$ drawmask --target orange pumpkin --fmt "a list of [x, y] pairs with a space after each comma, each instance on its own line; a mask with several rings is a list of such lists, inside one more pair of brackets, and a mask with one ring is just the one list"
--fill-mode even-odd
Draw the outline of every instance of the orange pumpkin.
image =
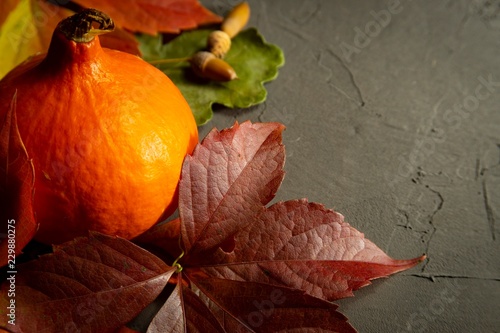
[[101, 48], [98, 35], [113, 29], [113, 22], [107, 15], [95, 10], [86, 10], [62, 21], [55, 31], [47, 54], [33, 57], [17, 67], [0, 81], [0, 121], [4, 120], [13, 96], [17, 90], [17, 123], [21, 137], [35, 168], [35, 185], [34, 208], [39, 228], [35, 238], [45, 243], [60, 243], [93, 230], [130, 239], [145, 231], [176, 208], [176, 193], [184, 156], [191, 153], [198, 141], [197, 127], [190, 108], [178, 89], [163, 73], [138, 57], [118, 51]]

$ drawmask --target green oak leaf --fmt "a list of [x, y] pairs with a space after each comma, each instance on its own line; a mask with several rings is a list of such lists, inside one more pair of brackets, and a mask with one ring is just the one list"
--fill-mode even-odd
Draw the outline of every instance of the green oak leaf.
[[[212, 117], [212, 105], [216, 103], [233, 108], [246, 108], [264, 102], [267, 95], [264, 83], [274, 80], [278, 74], [278, 68], [284, 64], [284, 56], [281, 48], [266, 42], [256, 29], [251, 28], [239, 33], [232, 41], [231, 48], [224, 60], [232, 66], [238, 75], [238, 79], [228, 82], [214, 82], [197, 78], [192, 72], [188, 62], [183, 62], [157, 65], [179, 88], [190, 105], [198, 125], [202, 125], [208, 122]], [[165, 59], [189, 57], [198, 51], [206, 49], [206, 40], [211, 30], [205, 29], [185, 32], [167, 44], [162, 44], [162, 36], [155, 37], [143, 35], [138, 37], [141, 51], [145, 60], [150, 61]]]

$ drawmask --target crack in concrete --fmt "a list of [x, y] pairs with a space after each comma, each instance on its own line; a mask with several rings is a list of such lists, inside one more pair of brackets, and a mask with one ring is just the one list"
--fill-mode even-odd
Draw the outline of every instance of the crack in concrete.
[[402, 209], [398, 209], [398, 210], [404, 217], [406, 222], [403, 224], [396, 224], [396, 227], [398, 227], [406, 229], [418, 234], [422, 235], [422, 236], [419, 237], [422, 238], [423, 237], [423, 234], [427, 234], [429, 232], [426, 230], [421, 230], [417, 229], [413, 226], [410, 223], [410, 216], [408, 212]]
[[487, 179], [483, 178], [482, 183], [482, 187], [484, 203], [488, 222], [491, 234], [493, 241], [497, 240], [496, 239], [495, 234], [495, 219], [493, 211], [489, 201], [487, 189], [486, 184], [486, 180]]
[[[482, 181], [482, 189], [484, 206], [485, 206], [486, 215], [492, 239], [494, 241], [496, 240], [495, 229], [496, 219], [491, 205], [487, 187], [487, 175], [490, 170], [496, 167], [500, 167], [500, 157], [499, 160], [495, 165], [487, 167], [480, 168], [480, 171], [476, 175], [476, 180], [479, 180], [479, 177]], [[478, 170], [480, 165], [480, 161], [478, 158], [476, 165], [476, 169]], [[497, 147], [500, 151], [500, 144], [497, 144]]]
[[313, 6], [310, 2], [304, 2], [302, 5], [301, 9], [306, 9], [300, 13], [302, 15], [295, 15], [295, 17], [291, 19], [299, 25], [304, 25], [308, 23], [321, 12], [322, 7], [320, 2], [316, 1], [315, 1]]
[[400, 214], [404, 216], [405, 222], [401, 224], [397, 223], [395, 227], [393, 229], [389, 237], [389, 239], [386, 246], [385, 247], [385, 253], [389, 252], [390, 247], [392, 244], [396, 231], [398, 228], [402, 228], [410, 231], [411, 232], [418, 234], [417, 238], [422, 239], [424, 234], [428, 234], [426, 230], [420, 230], [414, 229], [414, 227], [410, 225], [410, 215], [406, 210], [399, 208], [398, 211]]
[[264, 122], [263, 117], [264, 114], [267, 109], [267, 102], [263, 102], [261, 105], [263, 106], [261, 107], [259, 106], [260, 110], [261, 109], [257, 117], [258, 121], [260, 122]]
[[475, 180], [477, 181], [479, 179], [480, 173], [480, 159], [478, 158], [476, 159], [475, 174]]
[[397, 224], [397, 226], [412, 230], [412, 227], [408, 224], [410, 224], [410, 220], [409, 213], [406, 211], [402, 209], [398, 209], [398, 210], [405, 218], [406, 223], [404, 224]]
[[[441, 210], [444, 204], [444, 199], [440, 192], [432, 188], [428, 185], [424, 186], [430, 191], [437, 195], [439, 202], [434, 210], [429, 217], [429, 223], [432, 229], [429, 235], [426, 245], [426, 247], [425, 252], [427, 256], [429, 254], [430, 246], [432, 240], [437, 230], [436, 226], [434, 224], [434, 218], [437, 213]], [[428, 256], [421, 270], [422, 274], [424, 272], [426, 268], [430, 261], [430, 260], [429, 256]]]
[[356, 91], [360, 101], [359, 102], [361, 107], [365, 107], [365, 101], [362, 94], [361, 90], [358, 85], [352, 72], [339, 55], [337, 55], [334, 51], [329, 48], [328, 47], [327, 52], [338, 61], [341, 66], [348, 74], [350, 80]]
[[[444, 206], [444, 198], [440, 192], [423, 183], [422, 177], [423, 178], [425, 174], [419, 167], [419, 170], [416, 177], [411, 179], [416, 185], [425, 186], [426, 189], [436, 195], [438, 199], [438, 202], [432, 212], [428, 216], [427, 222], [430, 227], [423, 230], [416, 229], [410, 222], [410, 213], [402, 208], [397, 209], [399, 213], [404, 216], [405, 221], [402, 223], [397, 223], [395, 227], [392, 231], [386, 249], [389, 249], [394, 237], [395, 232], [397, 228], [404, 228], [418, 235], [422, 242], [426, 243], [424, 252], [427, 256], [427, 258], [422, 266], [421, 273], [423, 273], [430, 261], [429, 253], [430, 249], [430, 244], [438, 228], [434, 224], [434, 219], [436, 215]], [[427, 235], [427, 241], [425, 239]]]
[[333, 78], [333, 72], [331, 68], [326, 65], [325, 66], [322, 62], [322, 53], [321, 51], [317, 57], [317, 60], [318, 64], [326, 70], [327, 70], [329, 75], [326, 79], [327, 84], [335, 89], [343, 95], [348, 99], [356, 103], [357, 104], [359, 104], [359, 101], [352, 97], [342, 89], [333, 83], [332, 76]]
[[277, 21], [276, 24], [278, 26], [284, 30], [290, 32], [293, 36], [297, 37], [302, 40], [308, 42], [315, 40], [313, 37], [305, 33], [300, 30], [300, 27], [295, 28], [286, 23], [285, 22]]
[[422, 278], [428, 279], [434, 282], [436, 281], [434, 280], [439, 278], [452, 279], [470, 279], [475, 280], [496, 281], [500, 281], [500, 278], [491, 277], [493, 278], [491, 278], [475, 276], [459, 275], [443, 274], [434, 274], [426, 273], [428, 274], [423, 273], [417, 274], [419, 273], [413, 273], [409, 274], [399, 274], [402, 276], [406, 276]]
[[[308, 3], [304, 5], [299, 9], [300, 13], [290, 16], [289, 13], [284, 14], [282, 13], [278, 16], [279, 20], [273, 22], [286, 31], [290, 32], [293, 36], [297, 37], [302, 40], [308, 42], [315, 41], [319, 40], [313, 36], [306, 33], [302, 31], [304, 25], [306, 24], [317, 16], [317, 14], [321, 12], [321, 4], [318, 2], [316, 2], [316, 6], [312, 6]], [[267, 10], [267, 9], [264, 3], [262, 6], [262, 11]]]

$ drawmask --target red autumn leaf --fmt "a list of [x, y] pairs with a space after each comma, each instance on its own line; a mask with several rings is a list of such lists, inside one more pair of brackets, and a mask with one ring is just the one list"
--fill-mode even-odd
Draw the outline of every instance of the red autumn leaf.
[[75, 0], [75, 2], [84, 7], [98, 9], [108, 14], [115, 22], [120, 27], [133, 31], [146, 33], [154, 35], [159, 32], [172, 33], [178, 33], [182, 30], [191, 29], [195, 28], [200, 25], [221, 22], [221, 18], [208, 10], [201, 5], [198, 0], [125, 0], [121, 1], [107, 0]]
[[[160, 293], [175, 270], [168, 266], [155, 256], [124, 239], [94, 233], [87, 237], [83, 237], [54, 248], [54, 253], [42, 256], [38, 259], [18, 266], [18, 272], [15, 276], [15, 325], [8, 324], [9, 317], [4, 315], [0, 317], [0, 326], [14, 332], [65, 332], [74, 331], [97, 332], [112, 332], [132, 319]], [[6, 310], [12, 299], [8, 296], [9, 280], [2, 285], [1, 308]]]
[[141, 55], [139, 48], [139, 44], [137, 40], [134, 35], [127, 31], [120, 28], [115, 28], [115, 30], [109, 33], [99, 36], [100, 42], [103, 47], [112, 49], [117, 50], [139, 56]]
[[[224, 332], [224, 331], [215, 317], [197, 295], [190, 289], [181, 282], [176, 285], [172, 293], [148, 327], [148, 333], [160, 332], [164, 333], [171, 332], [202, 332], [206, 333], [217, 332]], [[179, 276], [179, 280], [182, 281], [182, 272]]]
[[[148, 332], [180, 332], [200, 330], [206, 327], [200, 324], [193, 328], [191, 322], [203, 319], [209, 321], [212, 332], [258, 332], [299, 331], [351, 332], [355, 331], [329, 300], [352, 295], [352, 291], [368, 284], [371, 279], [387, 276], [415, 265], [424, 257], [408, 260], [395, 260], [389, 257], [359, 232], [343, 221], [343, 216], [318, 204], [300, 200], [277, 203], [269, 208], [264, 207], [275, 194], [281, 182], [284, 157], [281, 141], [282, 128], [276, 124], [251, 124], [247, 122], [221, 132], [211, 132], [197, 148], [192, 157], [187, 157], [183, 169], [180, 188], [181, 238], [186, 256], [178, 259], [184, 270], [176, 278], [178, 285], [175, 292], [154, 318]], [[235, 246], [231, 251], [218, 247], [224, 245], [230, 238]], [[201, 307], [199, 300], [193, 300], [196, 294], [205, 306]], [[223, 330], [213, 323], [214, 316]]]
[[[212, 131], [184, 163], [180, 187], [180, 218], [156, 227], [135, 240], [164, 249], [170, 256], [181, 253], [170, 268], [157, 257], [126, 240], [95, 234], [55, 247], [54, 253], [19, 266], [16, 278], [16, 325], [12, 332], [34, 332], [43, 327], [48, 333], [74, 329], [91, 332], [112, 332], [121, 327], [158, 295], [168, 282], [175, 287], [148, 327], [148, 333], [180, 332], [356, 332], [330, 300], [347, 296], [373, 279], [389, 275], [417, 264], [422, 258], [395, 261], [344, 221], [342, 215], [317, 204], [301, 200], [281, 202], [265, 208], [275, 194], [283, 178], [284, 150], [281, 142], [282, 124], [246, 122], [223, 131]], [[3, 284], [0, 307], [7, 307], [9, 284]], [[0, 326], [6, 327], [6, 318], [0, 319]]]
[[16, 102], [17, 94], [14, 94], [10, 108], [6, 114], [6, 118], [1, 120], [3, 125], [0, 131], [0, 217], [2, 226], [0, 240], [0, 267], [9, 263], [9, 270], [15, 270], [15, 255], [20, 254], [25, 245], [32, 239], [38, 228], [33, 211], [33, 202], [35, 170], [32, 161], [29, 157], [17, 127], [16, 108]]
[[182, 251], [181, 250], [179, 242], [180, 232], [180, 219], [178, 218], [168, 222], [155, 225], [143, 234], [133, 240], [135, 243], [153, 252], [157, 252], [162, 253], [172, 259], [174, 259], [180, 256]]
[[211, 131], [201, 144], [197, 146], [192, 156], [186, 156], [181, 176], [179, 202], [183, 247], [187, 257], [203, 253], [202, 258], [208, 252], [222, 245], [254, 219], [274, 196], [284, 176], [283, 168], [285, 157], [281, 136], [284, 126], [277, 123], [255, 123], [245, 122], [240, 125], [236, 123], [231, 129], [219, 132], [215, 130]]
[[372, 279], [383, 277], [413, 267], [424, 259], [424, 256], [409, 260], [395, 260], [386, 255], [382, 250], [343, 220], [343, 216], [316, 203], [308, 203], [305, 199], [277, 203], [269, 208], [254, 222], [238, 233], [235, 239], [236, 246], [233, 252], [228, 254], [221, 251], [213, 258], [211, 264], [204, 264], [201, 269], [208, 275], [233, 280], [258, 282], [285, 286], [303, 290], [313, 296], [331, 301], [337, 299], [353, 295], [352, 291], [369, 284]]
[[191, 274], [190, 280], [207, 296], [208, 305], [213, 313], [215, 313], [227, 332], [278, 332], [299, 329], [303, 332], [309, 328], [326, 332], [355, 332], [354, 328], [347, 322], [347, 318], [335, 310], [339, 307], [332, 303], [310, 296], [299, 290], [259, 283], [235, 281]]

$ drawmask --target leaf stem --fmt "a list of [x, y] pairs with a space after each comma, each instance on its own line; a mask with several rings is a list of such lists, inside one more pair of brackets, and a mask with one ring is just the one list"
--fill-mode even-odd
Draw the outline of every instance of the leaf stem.
[[153, 65], [162, 64], [176, 63], [181, 62], [186, 62], [190, 61], [192, 57], [191, 56], [189, 57], [176, 58], [164, 59], [154, 60], [148, 61], [149, 63]]
[[185, 252], [183, 250], [182, 252], [174, 262], [173, 261], [172, 267], [176, 267], [177, 269], [176, 268], [176, 273], [180, 273], [183, 269], [183, 267], [177, 262], [184, 256]]
[[178, 242], [179, 248], [180, 248], [182, 252], [181, 253], [175, 260], [172, 265], [172, 267], [176, 267], [176, 273], [180, 273], [183, 269], [183, 268], [180, 263], [177, 262], [183, 257], [185, 253], [183, 249], [182, 250], [182, 245], [181, 243], [182, 241], [180, 236], [179, 235]]

